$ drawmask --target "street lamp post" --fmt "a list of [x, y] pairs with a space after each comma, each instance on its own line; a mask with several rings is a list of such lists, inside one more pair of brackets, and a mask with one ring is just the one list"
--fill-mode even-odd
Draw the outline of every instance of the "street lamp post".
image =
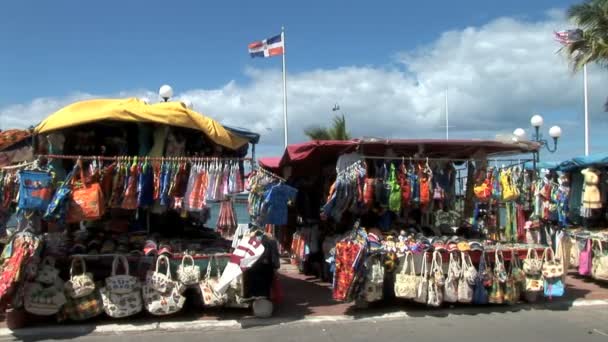
[[173, 90], [171, 86], [164, 84], [166, 85], [162, 85], [159, 90], [159, 95], [166, 103], [173, 95]]
[[[540, 132], [540, 127], [544, 124], [544, 120], [542, 116], [537, 114], [532, 116], [530, 123], [534, 129], [533, 140], [546, 148], [548, 152], [555, 153], [557, 149], [558, 144], [558, 140], [562, 134], [562, 129], [558, 126], [552, 126], [549, 130], [549, 135], [553, 141], [553, 147], [550, 147], [549, 142], [543, 138]], [[516, 140], [526, 140], [526, 132], [523, 128], [518, 128], [514, 130], [513, 134]], [[534, 152], [533, 165], [534, 170], [536, 170], [536, 165], [540, 160], [540, 151], [536, 151], [538, 152]]]

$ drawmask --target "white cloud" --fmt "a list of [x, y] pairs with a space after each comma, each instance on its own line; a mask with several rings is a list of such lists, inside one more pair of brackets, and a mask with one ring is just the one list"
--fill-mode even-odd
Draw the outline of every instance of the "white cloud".
[[[582, 103], [580, 75], [573, 75], [563, 56], [555, 54], [559, 47], [552, 37], [552, 32], [568, 26], [561, 11], [550, 11], [544, 20], [535, 22], [511, 18], [499, 18], [480, 26], [446, 32], [428, 45], [397, 54], [394, 64], [388, 67], [358, 66], [314, 70], [288, 74], [288, 93], [290, 136], [292, 142], [304, 140], [303, 129], [311, 125], [331, 122], [333, 104], [338, 103], [346, 116], [349, 128], [355, 136], [411, 137], [443, 137], [444, 89], [449, 86], [450, 125], [453, 137], [490, 137], [499, 132], [511, 132], [515, 127], [526, 126], [532, 112], [543, 113], [547, 124], [562, 124], [571, 138], [580, 136], [580, 116]], [[209, 115], [226, 124], [244, 127], [262, 133], [264, 150], [279, 153], [282, 142], [282, 86], [280, 70], [248, 68], [244, 71], [250, 82], [242, 84], [233, 81], [216, 89], [193, 89], [177, 95], [193, 102], [196, 110]], [[28, 104], [0, 108], [3, 127], [31, 125], [63, 105], [81, 98], [91, 98], [91, 94], [75, 94], [59, 99], [37, 99]], [[608, 72], [592, 68], [589, 79], [592, 98], [589, 106], [596, 117], [601, 112], [605, 94], [601, 90], [608, 80]], [[144, 96], [157, 98], [153, 91], [124, 91], [120, 96]]]

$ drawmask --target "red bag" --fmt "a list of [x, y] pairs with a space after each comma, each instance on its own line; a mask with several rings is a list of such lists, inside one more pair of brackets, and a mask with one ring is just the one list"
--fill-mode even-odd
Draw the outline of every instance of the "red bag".
[[72, 189], [71, 193], [67, 218], [67, 223], [76, 223], [82, 221], [91, 221], [100, 219], [105, 214], [105, 203], [102, 189], [98, 182], [89, 184], [86, 183], [82, 166], [82, 162], [79, 160], [76, 167], [80, 168], [80, 183], [76, 183], [74, 178], [71, 185]]
[[407, 207], [410, 203], [411, 199], [411, 185], [407, 175], [402, 172], [400, 172], [399, 177], [399, 182], [401, 187], [402, 197], [402, 204]]
[[369, 208], [373, 207], [374, 201], [374, 199], [375, 179], [371, 178], [367, 178], [366, 180], [365, 178], [364, 192], [363, 196], [364, 204]]

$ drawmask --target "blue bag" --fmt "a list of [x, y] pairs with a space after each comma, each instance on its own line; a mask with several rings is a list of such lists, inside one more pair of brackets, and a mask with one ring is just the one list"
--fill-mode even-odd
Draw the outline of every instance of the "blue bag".
[[549, 298], [556, 297], [562, 297], [564, 294], [565, 290], [564, 285], [561, 278], [559, 277], [557, 278], [546, 278], [544, 281], [544, 296]]
[[17, 206], [18, 210], [22, 210], [45, 211], [49, 205], [53, 192], [52, 175], [48, 172], [28, 170], [19, 171], [19, 180], [20, 184], [19, 189], [19, 198]]
[[65, 221], [66, 216], [71, 192], [71, 183], [74, 172], [74, 170], [67, 175], [65, 180], [61, 186], [57, 190], [51, 200], [44, 214], [43, 219], [49, 221], [57, 221], [61, 223]]
[[485, 275], [487, 271], [486, 268], [486, 256], [485, 251], [481, 255], [477, 276], [475, 280], [473, 298], [473, 304], [481, 305], [488, 304], [489, 300], [487, 290], [485, 286]]

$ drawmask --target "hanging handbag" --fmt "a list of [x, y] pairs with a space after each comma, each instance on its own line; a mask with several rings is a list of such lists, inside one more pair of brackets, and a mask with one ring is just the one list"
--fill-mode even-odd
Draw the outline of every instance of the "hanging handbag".
[[383, 263], [379, 260], [377, 256], [370, 256], [367, 261], [367, 265], [366, 270], [367, 270], [367, 274], [364, 287], [364, 298], [369, 302], [373, 302], [381, 300], [383, 297], [384, 269]]
[[555, 277], [557, 278], [544, 279], [544, 296], [550, 299], [554, 297], [560, 297], [564, 296], [565, 291], [565, 287], [561, 277]]
[[455, 258], [455, 252], [450, 253], [450, 258], [448, 266], [448, 273], [446, 281], [444, 287], [444, 301], [450, 303], [454, 303], [458, 302], [458, 296], [459, 282], [467, 282], [461, 279], [462, 274], [461, 261]]
[[59, 277], [59, 270], [55, 266], [55, 259], [51, 257], [45, 257], [42, 261], [35, 279], [35, 281], [41, 284], [46, 285], [54, 285]]
[[[207, 265], [206, 274], [204, 278], [200, 283], [200, 287], [204, 305], [208, 307], [214, 307], [223, 305], [227, 300], [227, 296], [224, 294], [220, 294], [214, 290], [214, 289], [218, 282], [221, 277], [221, 273], [219, 264], [215, 256], [210, 256]], [[211, 275], [214, 259], [216, 263], [216, 277], [211, 278]]]
[[496, 304], [503, 304], [504, 302], [504, 293], [502, 285], [502, 282], [495, 276], [493, 279], [491, 288], [488, 300], [489, 303]]
[[396, 174], [396, 170], [394, 164], [391, 164], [390, 171], [390, 176], [388, 182], [389, 187], [390, 185], [389, 202], [389, 209], [396, 213], [400, 213], [402, 204], [402, 200], [401, 187], [397, 180]]
[[[187, 285], [192, 285], [197, 284], [200, 280], [200, 267], [195, 264], [194, 259], [189, 255], [187, 254], [183, 256], [181, 264], [178, 268], [177, 273], [178, 279], [182, 284]], [[188, 265], [186, 264], [186, 260], [189, 260], [190, 264]]]
[[105, 202], [103, 193], [100, 185], [96, 182], [88, 184], [85, 179], [81, 160], [79, 160], [77, 165], [78, 165], [80, 176], [80, 183], [75, 182], [73, 181], [71, 185], [71, 196], [68, 208], [67, 221], [69, 223], [75, 223], [83, 221], [92, 221], [100, 219], [105, 214]]
[[416, 275], [415, 271], [413, 254], [410, 250], [406, 252], [401, 272], [396, 275], [395, 284], [394, 289], [396, 297], [401, 298], [409, 299], [413, 299], [416, 297], [417, 293], [419, 279]]
[[[137, 278], [129, 274], [129, 266], [128, 261], [126, 257], [121, 255], [116, 255], [113, 261], [111, 276], [105, 279], [105, 286], [109, 292], [117, 294], [127, 294], [140, 289], [141, 285]], [[117, 274], [117, 268], [120, 262], [122, 263], [124, 270], [125, 274], [121, 275]]]
[[55, 192], [49, 204], [43, 217], [44, 220], [51, 221], [56, 220], [54, 221], [63, 222], [67, 215], [67, 211], [71, 194], [71, 189], [70, 185], [73, 177], [74, 171], [73, 169], [66, 177], [64, 181]]
[[20, 210], [30, 210], [42, 212], [46, 211], [52, 197], [53, 192], [52, 183], [52, 175], [48, 172], [28, 170], [21, 170], [19, 173], [19, 191], [17, 208]]
[[505, 284], [504, 303], [511, 305], [518, 303], [519, 299], [521, 295], [521, 285], [517, 282], [512, 274], [510, 274]]
[[414, 301], [420, 303], [427, 304], [428, 293], [429, 277], [427, 267], [427, 252], [422, 253], [421, 269], [421, 273], [419, 277], [418, 284], [417, 293]]
[[[545, 280], [555, 278], [562, 277], [564, 272], [563, 265], [561, 261], [556, 260], [555, 255], [551, 247], [545, 249], [543, 256], [543, 260], [544, 260], [542, 268], [542, 274]], [[551, 257], [548, 255], [551, 254]]]
[[508, 275], [505, 267], [503, 254], [497, 245], [495, 252], [494, 281], [498, 280], [501, 284], [506, 282], [507, 280]]
[[538, 295], [543, 291], [544, 287], [544, 281], [540, 275], [536, 275], [532, 276], [526, 276], [525, 289], [525, 300], [531, 303], [538, 301]]
[[[112, 267], [112, 275], [105, 280], [106, 286], [100, 289], [104, 310], [107, 315], [113, 318], [121, 318], [134, 315], [142, 311], [143, 307], [141, 291], [141, 285], [138, 279], [129, 275], [129, 269], [128, 262], [125, 256], [117, 255], [114, 259]], [[122, 262], [125, 271], [125, 275], [117, 275], [116, 271], [119, 262]]]
[[477, 277], [478, 272], [477, 271], [473, 264], [469, 253], [465, 252], [461, 252], [463, 281], [464, 280], [470, 285], [474, 285]]
[[437, 284], [439, 287], [443, 287], [445, 284], [445, 278], [443, 268], [442, 254], [438, 251], [434, 251], [433, 254], [433, 261], [431, 269], [432, 274], [431, 275], [435, 280]]
[[64, 285], [60, 278], [56, 278], [53, 284], [48, 286], [35, 282], [26, 283], [24, 288], [23, 297], [25, 310], [30, 313], [43, 316], [49, 316], [58, 313], [66, 301], [65, 295], [63, 289]]
[[[442, 286], [439, 282], [440, 277], [442, 282], [444, 285], [443, 272], [442, 267], [439, 263], [441, 262], [441, 255], [436, 250], [433, 254], [433, 259], [432, 263], [431, 268], [433, 275], [429, 277], [428, 289], [428, 293], [427, 304], [433, 307], [439, 307], [443, 302], [443, 293]], [[439, 255], [439, 257], [436, 256]]]
[[608, 255], [604, 252], [601, 240], [594, 240], [593, 242], [595, 246], [598, 246], [599, 248], [593, 250], [592, 267], [592, 278], [599, 280], [608, 280]]
[[[66, 293], [69, 297], [74, 299], [86, 296], [92, 293], [95, 289], [95, 285], [92, 274], [86, 272], [86, 263], [82, 257], [74, 257], [71, 264], [70, 271], [70, 280], [65, 283], [65, 289]], [[75, 268], [77, 264], [80, 264], [81, 270], [81, 274], [75, 274]]]
[[542, 259], [539, 258], [536, 249], [528, 248], [527, 256], [523, 263], [523, 270], [527, 276], [534, 276], [541, 275], [542, 269]]
[[[154, 271], [148, 271], [146, 277], [146, 285], [150, 288], [161, 293], [165, 293], [172, 284], [170, 265], [170, 260], [164, 255], [159, 255], [156, 261], [156, 266]], [[166, 265], [166, 269], [165, 273], [160, 272], [160, 266], [163, 261]]]
[[585, 249], [580, 252], [578, 270], [579, 275], [583, 276], [587, 276], [591, 275], [592, 271], [592, 260], [593, 256], [592, 245], [592, 240], [587, 238], [585, 245]]
[[485, 284], [486, 280], [486, 274], [488, 274], [486, 264], [486, 258], [485, 251], [483, 251], [480, 260], [478, 272], [475, 282], [474, 287], [473, 299], [473, 303], [479, 305], [483, 305], [488, 303], [488, 295]]
[[511, 276], [513, 279], [520, 287], [525, 284], [526, 275], [523, 270], [521, 266], [521, 264], [517, 250], [513, 249], [511, 251]]
[[[181, 310], [182, 309], [186, 299], [182, 294], [184, 290], [181, 284], [178, 283], [169, 278], [169, 282], [165, 285], [165, 291], [161, 292], [157, 291], [151, 286], [148, 283], [143, 286], [142, 293], [144, 304], [147, 311], [151, 314], [157, 316], [161, 316], [173, 314]], [[168, 272], [168, 276], [171, 277], [170, 272]]]
[[75, 321], [84, 321], [98, 316], [104, 311], [103, 304], [99, 291], [94, 291], [89, 294], [76, 298], [66, 298], [66, 302], [60, 312], [60, 320], [69, 319]]
[[578, 268], [579, 266], [579, 259], [581, 251], [580, 250], [578, 242], [575, 237], [570, 237], [571, 240], [570, 245], [571, 243], [570, 254], [569, 263], [570, 267], [573, 267]]

